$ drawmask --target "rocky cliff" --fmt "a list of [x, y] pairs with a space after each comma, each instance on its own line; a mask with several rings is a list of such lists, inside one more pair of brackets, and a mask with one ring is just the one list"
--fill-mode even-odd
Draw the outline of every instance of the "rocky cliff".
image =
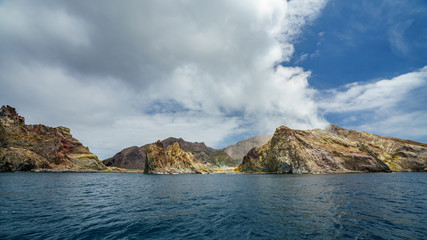
[[[195, 157], [199, 161], [210, 165], [215, 168], [219, 167], [228, 166], [237, 166], [240, 162], [240, 160], [234, 160], [227, 154], [223, 150], [219, 150], [208, 147], [202, 142], [201, 143], [195, 142], [188, 142], [180, 138], [176, 138], [170, 137], [159, 142], [163, 144], [165, 150], [169, 147], [177, 143], [181, 150]], [[141, 147], [131, 147], [123, 150], [111, 158], [104, 160], [104, 165], [124, 168], [131, 169], [144, 169], [145, 167], [144, 162], [146, 158], [145, 154], [149, 151], [149, 147], [154, 144], [148, 144]]]
[[202, 141], [201, 143], [197, 142], [188, 142], [180, 138], [175, 138], [172, 137], [165, 139], [161, 142], [167, 147], [176, 143], [178, 143], [180, 147], [183, 150], [194, 155], [198, 160], [211, 164], [214, 168], [218, 167], [229, 166], [236, 166], [240, 163], [241, 159], [237, 160], [231, 158], [228, 154], [223, 151], [225, 150], [219, 150], [208, 147]]
[[123, 150], [112, 157], [103, 161], [106, 166], [110, 166], [128, 169], [136, 169], [141, 170], [146, 173], [169, 174], [178, 173], [212, 173], [211, 164], [201, 162], [190, 152], [183, 151], [178, 142], [164, 141], [157, 141], [156, 143], [145, 145], [142, 147], [131, 147]]
[[240, 141], [237, 143], [233, 145], [231, 145], [223, 149], [225, 153], [227, 153], [231, 158], [235, 160], [239, 160], [239, 164], [243, 158], [252, 148], [259, 147], [265, 144], [270, 140], [272, 136], [271, 135], [267, 135], [265, 136], [258, 136], [244, 140]]
[[204, 143], [192, 142], [188, 142], [180, 138], [173, 138], [171, 137], [155, 143], [145, 145], [141, 147], [132, 147], [124, 149], [112, 157], [103, 161], [106, 166], [118, 167], [128, 169], [137, 169], [149, 173], [208, 173], [215, 169], [223, 167], [236, 167], [240, 162], [240, 160], [234, 160], [222, 150], [218, 150], [207, 147]]
[[83, 146], [77, 139], [73, 138], [68, 128], [64, 127], [53, 128], [42, 125], [26, 125], [24, 118], [18, 115], [15, 109], [9, 106], [2, 106], [0, 110], [0, 171], [29, 171], [35, 169], [61, 169], [84, 170], [105, 170], [106, 168], [102, 162], [98, 160], [97, 156], [90, 152], [88, 148]]
[[411, 171], [427, 171], [427, 145], [410, 141], [393, 138], [377, 136], [372, 134], [345, 129], [332, 125], [326, 130], [322, 130], [318, 129], [305, 131], [301, 130], [294, 130], [283, 126], [276, 129], [276, 131], [270, 141], [261, 147], [252, 149], [243, 159], [241, 163], [235, 171], [248, 172], [291, 173], [316, 173], [361, 171], [370, 172]]
[[349, 130], [334, 125], [330, 125], [325, 129], [338, 135], [359, 143], [376, 158], [382, 161], [393, 171], [415, 172], [422, 171], [427, 171], [427, 144], [397, 138], [380, 136], [364, 132]]
[[196, 159], [194, 155], [185, 151], [181, 149], [178, 143], [165, 147], [162, 142], [159, 141], [155, 143], [148, 146], [147, 155], [147, 162], [145, 170], [146, 173], [211, 173], [212, 171], [209, 164], [205, 164], [200, 161]]

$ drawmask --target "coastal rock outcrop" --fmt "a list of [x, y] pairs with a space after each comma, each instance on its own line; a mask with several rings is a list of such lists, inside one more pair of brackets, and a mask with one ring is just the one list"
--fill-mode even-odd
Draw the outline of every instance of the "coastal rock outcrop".
[[148, 146], [147, 155], [147, 162], [145, 170], [146, 173], [167, 173], [171, 174], [176, 173], [211, 173], [212, 171], [209, 164], [205, 164], [196, 159], [194, 155], [183, 150], [182, 150], [177, 142], [172, 145], [165, 147], [162, 142], [158, 141], [157, 142]]
[[123, 150], [112, 157], [103, 161], [106, 166], [117, 167], [127, 169], [135, 169], [143, 171], [145, 173], [165, 174], [186, 173], [212, 173], [211, 164], [201, 162], [191, 153], [183, 150], [180, 146], [178, 142], [166, 145], [161, 141], [157, 141], [156, 143], [145, 145], [142, 147], [131, 147]]
[[368, 172], [412, 171], [423, 171], [427, 170], [427, 145], [406, 140], [378, 136], [371, 134], [340, 128], [332, 124], [327, 130], [295, 130], [283, 126], [278, 128], [270, 141], [261, 147], [252, 149], [243, 159], [241, 163], [235, 171], [248, 172], [291, 173], [317, 173], [361, 171]]
[[359, 142], [361, 147], [369, 151], [374, 156], [385, 163], [392, 171], [409, 172], [427, 171], [427, 144], [401, 139], [376, 135], [365, 132], [363, 132], [352, 130], [348, 130], [335, 125], [330, 125], [325, 129], [336, 134], [347, 138], [353, 141]]
[[58, 127], [54, 128], [41, 125], [26, 125], [23, 117], [19, 116], [15, 109], [9, 106], [2, 106], [0, 110], [0, 171], [28, 171], [36, 169], [62, 169], [85, 170], [106, 170], [105, 165], [100, 161], [96, 155], [92, 153], [76, 139], [71, 136], [70, 129], [63, 127]]
[[171, 137], [161, 141], [165, 147], [178, 143], [181, 149], [185, 151], [194, 155], [199, 161], [211, 164], [214, 168], [218, 167], [229, 166], [236, 166], [240, 163], [241, 159], [237, 160], [231, 158], [224, 150], [220, 149], [215, 149], [208, 147], [202, 142], [188, 142], [180, 138], [175, 138]]
[[124, 149], [112, 157], [103, 161], [106, 166], [117, 167], [127, 169], [134, 169], [141, 170], [147, 173], [211, 173], [213, 168], [230, 167], [236, 167], [240, 162], [233, 159], [222, 150], [218, 150], [207, 147], [203, 142], [188, 142], [180, 138], [173, 138], [171, 137], [155, 143], [145, 145], [141, 147], [132, 147]]

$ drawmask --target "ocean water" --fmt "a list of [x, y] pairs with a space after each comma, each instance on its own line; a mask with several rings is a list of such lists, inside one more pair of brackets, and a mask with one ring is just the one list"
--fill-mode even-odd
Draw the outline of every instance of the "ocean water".
[[332, 239], [427, 239], [427, 173], [383, 173], [361, 174], [299, 175], [157, 175], [101, 173], [0, 173], [0, 239]]

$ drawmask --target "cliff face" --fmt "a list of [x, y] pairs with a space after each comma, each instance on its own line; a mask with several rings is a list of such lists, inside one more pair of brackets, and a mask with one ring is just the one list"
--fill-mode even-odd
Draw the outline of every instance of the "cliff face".
[[96, 170], [103, 170], [107, 168], [98, 160], [97, 156], [90, 152], [88, 148], [83, 146], [77, 139], [73, 138], [68, 128], [62, 127], [53, 128], [42, 125], [25, 125], [25, 119], [17, 114], [16, 110], [9, 106], [2, 106], [0, 110], [0, 171], [28, 171], [39, 168], [50, 169]]
[[270, 140], [272, 136], [267, 135], [269, 136], [258, 136], [241, 141], [233, 145], [227, 146], [224, 150], [224, 152], [228, 154], [232, 159], [241, 161], [246, 154], [253, 148], [259, 147], [265, 144]]
[[118, 153], [113, 157], [103, 161], [106, 166], [118, 167], [128, 169], [136, 169], [144, 171], [144, 173], [169, 174], [180, 173], [208, 173], [212, 172], [211, 165], [206, 163], [203, 163], [196, 158], [192, 153], [184, 151], [177, 142], [165, 146], [160, 140], [155, 143], [146, 145], [140, 148], [138, 147], [133, 147], [125, 149]]
[[348, 130], [331, 124], [327, 129], [329, 131], [357, 142], [363, 143], [364, 146], [371, 150], [374, 156], [385, 163], [393, 171], [407, 171], [412, 172], [423, 171], [427, 171], [427, 144], [397, 138], [380, 136], [364, 132], [361, 132], [353, 130]]
[[[219, 150], [208, 147], [203, 143], [193, 142], [188, 142], [180, 138], [171, 138], [163, 139], [162, 143], [166, 148], [176, 143], [177, 143], [183, 151], [190, 153], [197, 159], [202, 162], [211, 164], [214, 168], [218, 167], [227, 166], [237, 166], [240, 162], [240, 160], [236, 160], [232, 159], [229, 155], [222, 150]], [[147, 145], [141, 147], [143, 150], [147, 148]]]
[[[263, 145], [260, 142], [267, 142], [270, 136], [261, 136], [242, 141], [225, 149], [218, 150], [208, 147], [202, 142], [188, 142], [180, 138], [175, 138], [171, 137], [158, 142], [154, 144], [148, 144], [141, 147], [131, 147], [123, 150], [112, 157], [103, 161], [106, 166], [116, 167], [130, 169], [137, 169], [149, 172], [167, 172], [170, 170], [158, 170], [161, 169], [174, 169], [173, 172], [186, 172], [183, 167], [189, 164], [180, 165], [177, 169], [174, 164], [170, 165], [170, 161], [174, 159], [178, 162], [186, 163], [188, 158], [192, 160], [194, 167], [189, 168], [189, 172], [212, 172], [212, 168], [216, 171], [221, 171], [225, 168], [234, 167], [238, 165], [243, 157], [239, 158], [246, 149], [250, 150], [251, 147]], [[178, 146], [180, 150], [185, 154], [178, 155], [173, 158], [169, 151], [172, 146]], [[226, 152], [227, 151], [234, 154], [235, 159], [231, 158]], [[178, 158], [184, 158], [179, 161]]]
[[317, 129], [304, 131], [300, 130], [294, 130], [283, 126], [278, 128], [270, 141], [261, 147], [252, 149], [243, 159], [242, 163], [236, 169], [236, 171], [249, 172], [294, 173], [316, 173], [361, 171], [374, 172], [405, 171], [422, 171], [427, 170], [426, 144], [412, 142], [405, 140], [383, 137], [351, 130], [346, 130], [333, 125], [328, 128], [329, 131]]
[[212, 171], [209, 164], [204, 164], [195, 158], [193, 154], [186, 152], [180, 148], [178, 143], [165, 147], [162, 142], [159, 141], [154, 144], [149, 145], [147, 153], [147, 164], [145, 170], [146, 173], [209, 173], [213, 172]]

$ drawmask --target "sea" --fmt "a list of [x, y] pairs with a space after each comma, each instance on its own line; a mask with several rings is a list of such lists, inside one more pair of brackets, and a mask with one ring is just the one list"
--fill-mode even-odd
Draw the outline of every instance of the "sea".
[[16, 172], [12, 173], [0, 173], [0, 239], [427, 239], [427, 173], [372, 173], [350, 174], [293, 175], [264, 174], [161, 175], [152, 175], [132, 173], [42, 173]]

